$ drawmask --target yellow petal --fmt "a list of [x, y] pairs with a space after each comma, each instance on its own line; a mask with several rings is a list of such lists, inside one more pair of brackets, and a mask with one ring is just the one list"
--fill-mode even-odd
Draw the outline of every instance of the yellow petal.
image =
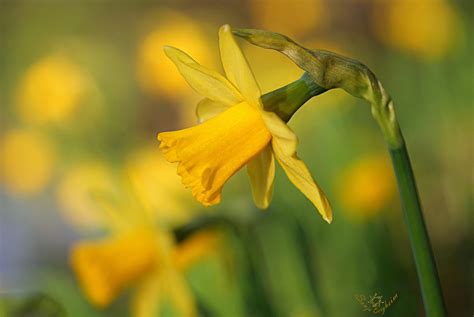
[[184, 277], [178, 271], [170, 270], [166, 272], [166, 277], [167, 293], [173, 306], [178, 312], [178, 316], [182, 316], [191, 317], [197, 316], [197, 311], [195, 302], [191, 292]]
[[[289, 148], [288, 141], [280, 142], [280, 139], [274, 137], [272, 140], [272, 145], [275, 156], [290, 180], [314, 205], [325, 221], [326, 220], [330, 224], [332, 220], [332, 211], [329, 203], [324, 193], [315, 182], [305, 164], [297, 156], [296, 151], [289, 155], [288, 150]], [[296, 149], [296, 144], [291, 147]]]
[[201, 123], [208, 120], [224, 111], [228, 109], [228, 108], [229, 107], [222, 103], [218, 102], [205, 98], [198, 103], [196, 110], [196, 114], [200, 123]]
[[247, 165], [247, 171], [249, 176], [253, 198], [257, 207], [263, 209], [267, 208], [272, 198], [273, 184], [275, 173], [275, 166], [272, 149], [270, 145], [267, 145], [264, 150], [255, 156]]
[[104, 307], [110, 304], [119, 294], [122, 290], [135, 282], [141, 277], [149, 272], [155, 263], [156, 258], [154, 234], [150, 231], [145, 229], [139, 229], [124, 234], [120, 236], [96, 242], [81, 242], [74, 246], [71, 255], [71, 264], [86, 295], [91, 303], [99, 307]]
[[219, 236], [217, 232], [210, 230], [202, 230], [199, 232], [194, 234], [190, 237], [183, 241], [174, 249], [173, 255], [173, 262], [175, 267], [182, 271], [183, 271], [206, 256], [210, 254], [217, 249], [219, 241]]
[[219, 31], [219, 43], [222, 63], [227, 77], [240, 91], [245, 99], [253, 106], [260, 106], [260, 97], [261, 93], [258, 85], [246, 59], [236, 41], [232, 33], [230, 25], [223, 25]]
[[224, 77], [218, 73], [201, 66], [188, 55], [182, 51], [176, 48], [165, 45], [164, 49], [165, 53], [175, 64], [181, 74], [192, 88], [202, 95], [212, 100], [231, 106], [241, 102], [243, 98], [236, 88]]
[[287, 124], [280, 119], [276, 114], [272, 112], [262, 111], [262, 117], [267, 127], [271, 133], [273, 138], [278, 140], [280, 148], [287, 157], [293, 155], [296, 151], [298, 143], [298, 139], [294, 132], [290, 128]]
[[271, 135], [264, 123], [259, 111], [244, 101], [211, 119], [194, 127], [178, 131], [159, 133], [158, 138], [161, 142], [160, 146], [167, 160], [171, 162], [179, 162], [177, 172], [181, 177], [184, 185], [191, 188], [194, 197], [205, 206], [213, 205], [219, 203], [222, 189], [226, 181], [259, 152], [263, 150], [271, 140]]
[[156, 270], [152, 273], [138, 285], [137, 289], [133, 295], [131, 299], [130, 309], [132, 317], [152, 317], [157, 316], [162, 302], [163, 291], [161, 283], [160, 274], [160, 270]]

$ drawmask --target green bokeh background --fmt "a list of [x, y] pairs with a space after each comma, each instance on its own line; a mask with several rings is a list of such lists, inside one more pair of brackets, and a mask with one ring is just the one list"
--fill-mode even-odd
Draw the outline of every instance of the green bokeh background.
[[[13, 195], [3, 182], [0, 188], [0, 316], [129, 316], [127, 291], [106, 310], [94, 309], [83, 296], [68, 261], [69, 247], [77, 240], [93, 237], [101, 233], [86, 234], [64, 219], [55, 200], [57, 182], [71, 163], [98, 157], [115, 169], [137, 145], [153, 142], [158, 131], [183, 128], [175, 105], [188, 102], [178, 96], [151, 94], [142, 88], [136, 73], [137, 50], [144, 35], [151, 30], [148, 22], [165, 10], [173, 10], [199, 24], [211, 40], [210, 47], [216, 54], [210, 57], [217, 66], [217, 30], [224, 23], [242, 27], [262, 27], [251, 1], [7, 1], [0, 2], [0, 83], [1, 135], [18, 128], [37, 129], [21, 120], [16, 109], [15, 96], [23, 75], [38, 60], [58, 50], [71, 57], [94, 82], [98, 93], [83, 101], [68, 124], [41, 127], [41, 132], [56, 144], [59, 159], [51, 179], [41, 192], [28, 196]], [[333, 204], [334, 222], [330, 225], [323, 222], [312, 206], [278, 168], [272, 204], [264, 213], [253, 207], [245, 173], [239, 172], [224, 189], [222, 204], [205, 211], [193, 205], [196, 215], [229, 218], [233, 226], [221, 225], [225, 255], [207, 257], [192, 266], [186, 275], [203, 316], [370, 316], [355, 299], [356, 295], [382, 294], [386, 299], [397, 293], [398, 300], [385, 312], [385, 316], [424, 316], [415, 271], [399, 205], [394, 198], [373, 214], [357, 218], [339, 201], [336, 184], [342, 171], [361, 158], [374, 153], [384, 153], [385, 145], [366, 104], [352, 98], [339, 98], [336, 91], [315, 98], [297, 112], [289, 123], [300, 138], [299, 153]], [[380, 1], [341, 1], [321, 1], [324, 21], [316, 23], [312, 30], [292, 36], [301, 43], [328, 43], [342, 52], [364, 62], [375, 72], [391, 95], [410, 151], [447, 305], [449, 316], [470, 316], [474, 313], [473, 154], [473, 91], [474, 83], [473, 52], [474, 8], [470, 1], [449, 1], [460, 25], [451, 48], [438, 57], [431, 58], [389, 45], [378, 36], [371, 19]], [[241, 43], [254, 69], [262, 68], [251, 54], [259, 54], [259, 49]], [[164, 306], [162, 316], [177, 316], [172, 307]], [[277, 65], [266, 70], [270, 77], [280, 72]], [[275, 18], [274, 28], [285, 34]], [[195, 111], [191, 102], [189, 112]]]

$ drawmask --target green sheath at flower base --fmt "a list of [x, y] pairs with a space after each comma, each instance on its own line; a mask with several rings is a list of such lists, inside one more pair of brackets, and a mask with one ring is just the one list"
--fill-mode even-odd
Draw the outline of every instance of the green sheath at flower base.
[[262, 102], [265, 110], [276, 113], [284, 122], [288, 122], [296, 111], [311, 98], [327, 91], [327, 89], [321, 87], [314, 82], [309, 74], [305, 73], [301, 78], [285, 86], [261, 96]]
[[[282, 34], [262, 30], [248, 29], [233, 29], [234, 34], [258, 46], [279, 51], [288, 57], [309, 75], [315, 86], [308, 81], [305, 84], [303, 78], [293, 84], [300, 88], [295, 91], [303, 90], [310, 94], [308, 87], [318, 87], [322, 90], [315, 89], [310, 90], [316, 94], [335, 88], [341, 88], [353, 96], [366, 100], [371, 106], [372, 114], [380, 127], [388, 146], [397, 180], [406, 223], [416, 267], [427, 317], [442, 317], [446, 316], [441, 287], [438, 277], [436, 266], [424, 220], [415, 180], [405, 143], [396, 117], [392, 100], [372, 71], [359, 61], [324, 50], [311, 50], [303, 47]], [[296, 111], [295, 104], [289, 103], [286, 110], [283, 102], [276, 102], [272, 109], [281, 117], [290, 116]], [[262, 97], [262, 101], [266, 104], [266, 97]]]
[[289, 38], [281, 34], [268, 31], [252, 29], [233, 29], [234, 34], [260, 47], [277, 50], [289, 57], [294, 63], [307, 72], [318, 86], [327, 90], [335, 88], [341, 88], [353, 96], [366, 100], [372, 107], [372, 113], [380, 126], [385, 137], [391, 148], [396, 148], [403, 143], [398, 124], [396, 119], [392, 101], [380, 82], [369, 68], [359, 61], [324, 50], [311, 50], [301, 46]]

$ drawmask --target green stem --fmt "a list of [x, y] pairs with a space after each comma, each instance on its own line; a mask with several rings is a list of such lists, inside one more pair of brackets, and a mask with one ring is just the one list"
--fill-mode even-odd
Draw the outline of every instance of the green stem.
[[261, 96], [262, 102], [266, 111], [270, 111], [276, 113], [283, 121], [288, 122], [295, 112], [310, 99], [327, 91], [327, 89], [321, 87], [314, 82], [309, 74], [305, 72], [301, 78], [283, 87], [265, 94]]
[[431, 246], [423, 215], [414, 175], [405, 143], [404, 142], [396, 148], [389, 148], [398, 184], [405, 221], [408, 231], [412, 252], [414, 258], [425, 309], [427, 317], [442, 317], [446, 316], [446, 310], [444, 304], [441, 287]]

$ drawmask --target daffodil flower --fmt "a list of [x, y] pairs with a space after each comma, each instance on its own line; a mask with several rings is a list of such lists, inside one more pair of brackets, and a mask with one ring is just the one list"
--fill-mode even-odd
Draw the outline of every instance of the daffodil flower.
[[[70, 262], [86, 298], [97, 308], [106, 308], [126, 290], [133, 290], [130, 300], [130, 315], [134, 317], [147, 317], [156, 316], [166, 301], [181, 316], [197, 316], [197, 310], [193, 294], [185, 277], [186, 271], [196, 262], [218, 250], [220, 240], [216, 231], [203, 230], [193, 234], [177, 244], [174, 235], [160, 216], [151, 210], [152, 206], [148, 204], [137, 183], [128, 181], [135, 178], [134, 174], [126, 173], [127, 178], [122, 187], [113, 188], [111, 192], [94, 192], [93, 187], [90, 192], [104, 217], [104, 229], [110, 234], [99, 240], [80, 240], [72, 246]], [[120, 197], [116, 196], [115, 192], [120, 192]]]
[[220, 203], [222, 188], [229, 178], [246, 164], [254, 200], [258, 208], [267, 208], [271, 200], [275, 168], [274, 157], [278, 161], [290, 180], [314, 205], [325, 220], [330, 223], [332, 219], [331, 207], [325, 195], [313, 179], [306, 165], [298, 157], [296, 152], [298, 141], [297, 136], [275, 113], [264, 110], [260, 97], [261, 92], [246, 59], [234, 38], [229, 25], [223, 25], [219, 31], [219, 44], [222, 62], [226, 77], [202, 66], [181, 50], [171, 47], [164, 48], [166, 54], [175, 64], [182, 75], [191, 87], [205, 97], [198, 105], [196, 112], [201, 124], [193, 127], [177, 131], [159, 133], [158, 139], [166, 159], [171, 162], [179, 162], [177, 170], [184, 185], [191, 188], [193, 196], [206, 207]]
[[134, 288], [135, 291], [131, 299], [131, 315], [135, 317], [147, 317], [156, 316], [165, 300], [169, 300], [178, 313], [183, 316], [197, 316], [197, 311], [192, 293], [188, 286], [184, 276], [185, 271], [193, 264], [198, 261], [216, 247], [217, 241], [215, 232], [203, 231], [195, 234], [180, 244], [176, 246], [173, 236], [166, 231], [142, 227], [136, 227], [101, 240], [83, 241], [77, 243], [73, 248], [71, 258], [71, 263], [83, 290], [89, 301], [95, 306], [101, 308], [108, 307], [125, 289]]

